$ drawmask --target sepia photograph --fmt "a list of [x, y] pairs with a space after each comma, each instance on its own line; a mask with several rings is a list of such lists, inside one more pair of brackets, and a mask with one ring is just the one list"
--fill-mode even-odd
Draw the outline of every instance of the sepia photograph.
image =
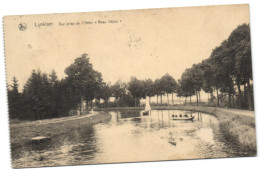
[[139, 162], [246, 157], [255, 157], [257, 153], [254, 95], [251, 48], [249, 4], [237, 4], [235, 5], [225, 5], [150, 9], [73, 13], [6, 16], [3, 18], [9, 122], [11, 162], [13, 168], [49, 167], [58, 166]]

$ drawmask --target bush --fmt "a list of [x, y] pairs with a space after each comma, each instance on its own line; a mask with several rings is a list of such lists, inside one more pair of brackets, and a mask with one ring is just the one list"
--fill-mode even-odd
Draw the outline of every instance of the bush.
[[70, 110], [69, 112], [69, 116], [73, 116], [78, 115], [78, 111], [76, 110]]

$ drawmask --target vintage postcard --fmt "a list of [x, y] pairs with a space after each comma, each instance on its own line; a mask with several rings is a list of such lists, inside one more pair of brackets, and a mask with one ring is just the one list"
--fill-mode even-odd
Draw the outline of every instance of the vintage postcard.
[[249, 6], [245, 4], [232, 5], [156, 9], [56, 14], [9, 16], [4, 17], [4, 33], [9, 113], [12, 167], [16, 168], [111, 163], [180, 160], [256, 156], [256, 139], [251, 52]]

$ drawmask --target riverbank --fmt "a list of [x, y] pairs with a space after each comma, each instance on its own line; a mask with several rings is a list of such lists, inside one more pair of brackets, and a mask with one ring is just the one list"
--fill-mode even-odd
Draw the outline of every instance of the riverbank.
[[[152, 107], [153, 110], [189, 110], [196, 111], [205, 113], [210, 114], [218, 118], [221, 132], [223, 136], [224, 141], [235, 149], [239, 149], [240, 151], [245, 152], [245, 156], [255, 156], [257, 151], [256, 148], [256, 138], [255, 119], [255, 115], [253, 111], [244, 110], [236, 109], [231, 109], [212, 107], [208, 107], [186, 106], [159, 106], [157, 107]], [[143, 107], [135, 108], [127, 107], [122, 108], [118, 108], [98, 109], [101, 110], [105, 110], [109, 111], [116, 110], [143, 110]]]
[[53, 119], [39, 120], [37, 121], [27, 122], [16, 124], [10, 124], [10, 140], [12, 147], [18, 146], [24, 143], [31, 141], [31, 138], [38, 136], [42, 136], [49, 137], [51, 138], [70, 131], [84, 127], [88, 127], [101, 122], [109, 120], [111, 117], [108, 113], [100, 112], [95, 112], [92, 114], [90, 114], [82, 116], [73, 116]]

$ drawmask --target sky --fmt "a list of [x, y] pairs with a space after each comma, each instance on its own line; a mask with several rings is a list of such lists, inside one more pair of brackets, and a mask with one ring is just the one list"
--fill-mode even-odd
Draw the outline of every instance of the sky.
[[[193, 63], [198, 63], [210, 56], [212, 50], [228, 37], [233, 30], [239, 25], [245, 23], [249, 23], [249, 10], [248, 5], [228, 5], [224, 6], [192, 7], [139, 10], [82, 13], [38, 15], [10, 16], [4, 18], [5, 54], [6, 58], [7, 82], [9, 85], [14, 75], [17, 78], [20, 85], [18, 90], [22, 91], [23, 87], [30, 75], [33, 69], [39, 69], [43, 72], [49, 73], [54, 69], [57, 73], [59, 79], [66, 77], [64, 72], [65, 68], [72, 64], [75, 58], [80, 57], [83, 53], [87, 53], [95, 70], [101, 71], [104, 81], [114, 83], [119, 79], [123, 81], [128, 82], [131, 76], [135, 76], [139, 79], [145, 79], [150, 78], [154, 80], [162, 76], [167, 73], [174, 77], [176, 80], [180, 78], [185, 69], [191, 67]], [[26, 24], [26, 30], [21, 31], [17, 26], [22, 23]], [[109, 20], [114, 22], [109, 24]]]

